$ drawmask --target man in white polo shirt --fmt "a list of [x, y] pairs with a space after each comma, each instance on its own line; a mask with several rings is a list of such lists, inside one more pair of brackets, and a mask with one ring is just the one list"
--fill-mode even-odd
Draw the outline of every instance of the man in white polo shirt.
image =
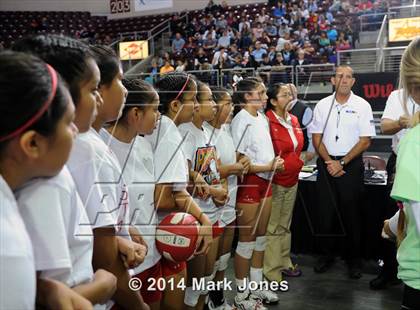
[[[382, 214], [383, 220], [390, 218], [399, 210], [395, 200], [390, 197], [394, 179], [398, 145], [400, 141], [407, 131], [411, 116], [420, 109], [420, 106], [414, 102], [413, 98], [409, 97], [406, 100], [403, 88], [392, 92], [387, 100], [385, 109], [382, 116], [381, 123], [381, 129], [384, 134], [392, 135], [392, 151], [387, 163], [386, 169], [388, 174], [387, 195], [389, 199], [388, 203], [383, 208], [384, 213]], [[397, 272], [398, 264], [396, 258], [396, 249], [395, 244], [384, 239], [381, 244], [382, 252], [382, 258], [384, 263], [378, 276], [370, 281], [370, 289], [383, 289], [390, 285], [400, 283], [397, 277]], [[408, 102], [406, 106], [404, 102]]]
[[339, 66], [331, 80], [336, 89], [335, 93], [319, 101], [314, 110], [313, 120], [308, 130], [312, 135], [314, 147], [319, 156], [317, 161], [318, 175], [316, 184], [320, 207], [319, 218], [319, 235], [320, 247], [323, 254], [314, 268], [315, 272], [321, 273], [327, 271], [334, 261], [334, 250], [338, 240], [343, 249], [342, 253], [348, 264], [349, 277], [355, 279], [361, 278], [361, 251], [360, 247], [361, 235], [361, 213], [360, 194], [363, 187], [364, 169], [362, 156], [364, 151], [368, 149], [371, 137], [375, 135], [374, 121], [371, 106], [366, 100], [354, 94], [351, 90], [354, 84], [353, 71], [349, 66]]

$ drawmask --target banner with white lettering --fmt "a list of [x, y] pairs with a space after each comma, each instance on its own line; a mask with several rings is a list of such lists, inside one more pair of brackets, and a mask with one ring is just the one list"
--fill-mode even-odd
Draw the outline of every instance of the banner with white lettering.
[[363, 98], [369, 102], [371, 106], [373, 111], [383, 111], [385, 107], [386, 102], [390, 93], [394, 90], [398, 88], [398, 72], [383, 72], [379, 73], [366, 73], [354, 74], [356, 81], [353, 87], [353, 92], [357, 95]]
[[173, 6], [173, 0], [134, 0], [134, 3], [135, 11], [141, 12], [142, 11], [154, 10], [166, 8], [172, 8]]

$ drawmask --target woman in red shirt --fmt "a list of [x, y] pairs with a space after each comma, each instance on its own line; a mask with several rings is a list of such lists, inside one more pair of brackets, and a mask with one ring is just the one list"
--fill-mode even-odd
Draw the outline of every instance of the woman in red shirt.
[[274, 175], [272, 184], [273, 190], [273, 199], [272, 210], [267, 231], [267, 242], [266, 253], [264, 259], [264, 274], [266, 278], [272, 281], [282, 281], [282, 274], [288, 276], [301, 276], [301, 271], [292, 262], [290, 257], [291, 239], [290, 227], [297, 190], [299, 173], [303, 165], [303, 161], [300, 158], [301, 151], [304, 143], [303, 133], [300, 127], [298, 120], [295, 116], [288, 113], [288, 105], [293, 98], [290, 88], [286, 84], [278, 83], [271, 86], [267, 93], [268, 97], [268, 103], [266, 115], [269, 122], [270, 133], [275, 153], [283, 158], [285, 169], [281, 172]]

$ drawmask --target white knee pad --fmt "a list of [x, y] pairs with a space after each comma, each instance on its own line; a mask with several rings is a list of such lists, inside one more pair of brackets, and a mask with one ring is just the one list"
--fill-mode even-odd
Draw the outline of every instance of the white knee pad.
[[200, 290], [196, 291], [191, 287], [187, 287], [185, 293], [184, 300], [184, 304], [190, 307], [195, 307], [198, 303], [198, 302], [201, 292]]
[[266, 245], [266, 237], [264, 236], [260, 236], [256, 238], [255, 247], [255, 251], [259, 251], [260, 252], [265, 251]]
[[231, 255], [230, 253], [227, 253], [223, 255], [219, 258], [219, 264], [218, 271], [225, 271], [227, 269], [229, 260]]
[[243, 242], [239, 241], [237, 245], [236, 252], [238, 255], [246, 259], [251, 259], [253, 251], [255, 247], [255, 241], [247, 242]]

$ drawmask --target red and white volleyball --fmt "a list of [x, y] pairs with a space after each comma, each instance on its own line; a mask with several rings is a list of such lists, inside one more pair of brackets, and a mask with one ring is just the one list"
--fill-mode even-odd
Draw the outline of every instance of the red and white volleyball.
[[162, 220], [158, 226], [156, 232], [156, 246], [160, 253], [167, 259], [173, 262], [180, 262], [185, 261], [192, 257], [196, 249], [200, 225], [195, 217], [186, 213], [179, 212], [177, 213], [171, 213]]

